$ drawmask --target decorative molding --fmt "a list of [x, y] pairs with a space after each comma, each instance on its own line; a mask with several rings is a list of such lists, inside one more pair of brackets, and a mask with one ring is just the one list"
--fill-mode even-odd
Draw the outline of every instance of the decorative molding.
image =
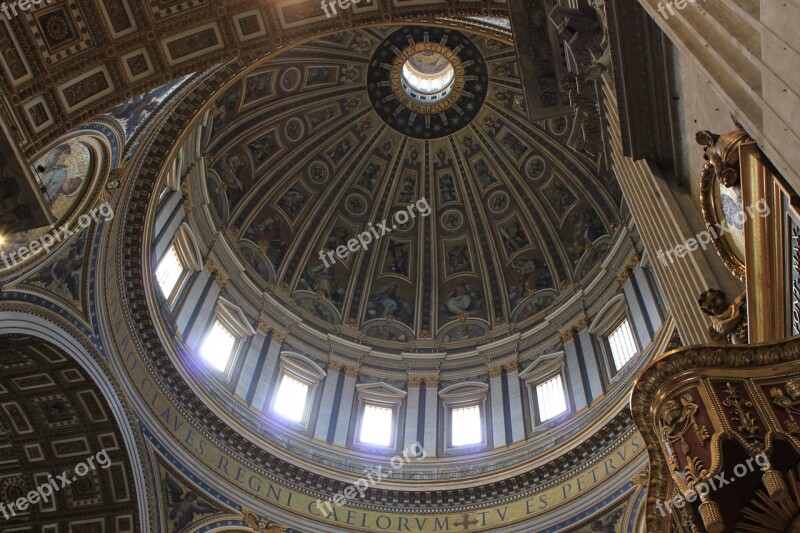
[[328, 369], [329, 373], [333, 373], [334, 374], [339, 373], [342, 369], [346, 369], [349, 365], [348, 362], [341, 359], [336, 358], [335, 356], [331, 355], [328, 362]]
[[216, 263], [213, 258], [207, 257], [204, 263], [204, 267], [206, 271], [210, 274], [216, 284], [223, 288], [229, 283], [229, 279], [221, 270]]
[[672, 107], [671, 80], [665, 74], [671, 61], [671, 44], [658, 25], [637, 0], [616, 0], [604, 2], [607, 16], [609, 46], [613, 65], [611, 71], [618, 110], [622, 155], [637, 161], [647, 158], [663, 169], [674, 168], [674, 148], [672, 124], [675, 114]]
[[426, 388], [438, 388], [440, 381], [440, 379], [438, 375], [436, 376], [426, 376], [422, 379], [424, 379]]
[[699, 144], [704, 145], [704, 159], [700, 174], [700, 205], [706, 228], [716, 252], [727, 269], [740, 281], [744, 281], [746, 270], [743, 258], [739, 257], [733, 252], [726, 236], [722, 232], [718, 233], [719, 225], [725, 224], [725, 220], [720, 220], [718, 215], [720, 186], [725, 186], [723, 182], [739, 185], [740, 181], [739, 147], [751, 140], [739, 124], [735, 123], [736, 129], [719, 136], [708, 131], [701, 131], [697, 133], [696, 139]]
[[488, 374], [489, 378], [495, 378], [501, 376], [505, 365], [499, 364], [498, 365], [494, 365], [490, 366], [487, 367], [488, 371]]
[[424, 379], [423, 377], [417, 376], [408, 376], [407, 381], [407, 386], [410, 388], [419, 388]]
[[634, 252], [633, 256], [632, 256], [618, 276], [617, 280], [620, 286], [625, 284], [630, 278], [633, 274], [633, 272], [639, 264], [640, 258], [638, 254]]
[[193, 207], [191, 196], [189, 190], [189, 180], [184, 180], [181, 184], [180, 190], [181, 192], [181, 204], [183, 209], [187, 215], [192, 213]]
[[270, 521], [266, 518], [257, 516], [256, 514], [244, 507], [242, 507], [242, 519], [252, 531], [252, 533], [283, 533], [289, 530], [287, 527], [280, 526]]
[[356, 365], [349, 365], [345, 366], [345, 373], [346, 377], [349, 377], [354, 378], [358, 377], [360, 370], [360, 366]]
[[[770, 344], [735, 346], [701, 346], [680, 349], [669, 353], [649, 365], [636, 381], [631, 399], [631, 411], [648, 449], [652, 474], [648, 484], [647, 531], [663, 533], [669, 530], [669, 521], [655, 509], [655, 501], [669, 499], [674, 488], [684, 491], [703, 479], [712, 477], [721, 471], [723, 462], [721, 443], [726, 439], [733, 439], [752, 456], [765, 450], [771, 453], [773, 439], [779, 438], [800, 451], [800, 436], [796, 434], [796, 425], [784, 405], [792, 409], [800, 388], [795, 382], [800, 378], [800, 340], [795, 338]], [[792, 391], [789, 398], [782, 391]], [[679, 443], [680, 447], [672, 447], [673, 442]]]

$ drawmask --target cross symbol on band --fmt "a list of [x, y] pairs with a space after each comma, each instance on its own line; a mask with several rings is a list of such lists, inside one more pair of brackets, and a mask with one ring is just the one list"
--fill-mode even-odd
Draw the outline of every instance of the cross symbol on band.
[[468, 530], [470, 525], [474, 525], [478, 524], [478, 520], [468, 520], [469, 516], [467, 513], [463, 513], [461, 522], [453, 522], [453, 525], [462, 527], [464, 530]]

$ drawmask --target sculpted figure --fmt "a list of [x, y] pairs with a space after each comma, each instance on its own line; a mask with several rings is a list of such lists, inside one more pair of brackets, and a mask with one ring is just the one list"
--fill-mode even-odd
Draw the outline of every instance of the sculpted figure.
[[698, 304], [703, 312], [712, 317], [712, 324], [709, 329], [712, 339], [721, 344], [748, 344], [746, 305], [746, 293], [739, 294], [731, 306], [724, 292], [714, 289], [710, 289], [699, 295]]
[[697, 132], [695, 141], [704, 146], [704, 158], [713, 169], [720, 182], [727, 187], [731, 187], [737, 184], [740, 178], [739, 165], [739, 145], [749, 138], [746, 132], [737, 123], [737, 129], [720, 135], [705, 130]]
[[800, 434], [800, 425], [798, 425], [796, 417], [800, 414], [800, 380], [796, 378], [789, 380], [784, 386], [782, 390], [780, 387], [771, 387], [770, 394], [774, 404], [784, 410], [788, 418], [785, 424], [786, 427], [791, 433]]

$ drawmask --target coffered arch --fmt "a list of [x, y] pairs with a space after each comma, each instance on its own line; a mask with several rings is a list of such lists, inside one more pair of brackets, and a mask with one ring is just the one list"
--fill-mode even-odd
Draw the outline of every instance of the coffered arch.
[[[131, 531], [147, 529], [155, 518], [153, 505], [154, 487], [144, 450], [144, 444], [133, 414], [122, 393], [120, 386], [95, 351], [73, 327], [54, 315], [38, 309], [34, 315], [27, 304], [6, 304], [0, 308], [0, 337], [4, 364], [0, 382], [10, 384], [31, 373], [53, 384], [52, 389], [37, 387], [37, 398], [21, 395], [9, 385], [5, 387], [11, 395], [27, 406], [26, 417], [31, 420], [34, 430], [41, 429], [43, 424], [49, 428], [42, 436], [41, 450], [49, 468], [58, 460], [66, 469], [105, 449], [112, 465], [107, 472], [97, 467], [98, 476], [92, 476], [94, 496], [79, 504], [80, 512], [75, 518], [98, 520], [105, 522], [105, 530], [115, 527], [122, 532], [128, 523]], [[78, 433], [67, 422], [42, 419], [34, 421], [30, 401], [42, 403], [51, 397], [55, 401], [61, 396], [67, 412], [73, 412], [71, 423], [82, 424]], [[66, 436], [80, 434], [90, 450], [85, 453], [66, 454], [62, 459], [50, 457], [58, 454], [56, 426], [67, 428]], [[57, 520], [44, 513], [27, 515], [22, 519], [40, 523], [71, 520], [71, 506], [76, 503], [73, 494], [52, 499], [59, 514]], [[9, 354], [15, 354], [29, 363], [21, 374], [8, 361]], [[25, 452], [17, 455], [30, 459], [33, 446], [25, 445]], [[30, 441], [36, 434], [30, 433], [24, 438]], [[37, 471], [44, 470], [42, 464], [34, 465]], [[130, 518], [119, 522], [116, 515]], [[12, 437], [11, 444], [24, 441]], [[96, 509], [87, 508], [86, 505], [97, 505]], [[85, 503], [97, 499], [95, 504]], [[124, 479], [124, 488], [119, 482]]]

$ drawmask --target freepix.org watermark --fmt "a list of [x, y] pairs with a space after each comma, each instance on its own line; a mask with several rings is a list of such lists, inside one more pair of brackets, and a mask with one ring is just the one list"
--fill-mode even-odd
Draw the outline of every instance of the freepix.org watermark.
[[0, 4], [0, 9], [6, 16], [8, 20], [9, 20], [18, 15], [17, 8], [18, 6], [21, 11], [29, 11], [33, 7], [39, 7], [42, 3], [50, 5], [55, 0], [19, 0], [8, 3], [4, 1]]
[[673, 511], [672, 506], [678, 509], [682, 509], [687, 502], [691, 503], [695, 502], [698, 498], [702, 500], [712, 492], [717, 490], [739, 478], [743, 477], [748, 473], [754, 471], [753, 461], [757, 464], [764, 473], [770, 468], [770, 463], [764, 451], [753, 457], [748, 458], [746, 462], [738, 464], [733, 468], [733, 476], [729, 478], [726, 477], [726, 473], [722, 472], [711, 478], [706, 482], [700, 482], [690, 491], [684, 495], [678, 494], [673, 499], [663, 502], [660, 500], [656, 500], [655, 506], [663, 516]]
[[657, 5], [657, 9], [666, 21], [670, 16], [675, 16], [675, 9], [681, 10], [685, 9], [688, 5], [693, 4], [697, 2], [697, 0], [669, 0], [666, 2], [661, 2]]
[[319, 257], [323, 262], [326, 268], [330, 268], [335, 263], [334, 254], [342, 260], [345, 260], [351, 252], [356, 252], [360, 248], [367, 252], [368, 245], [374, 240], [376, 240], [395, 229], [400, 225], [405, 224], [416, 217], [414, 210], [416, 209], [423, 218], [431, 214], [431, 208], [426, 198], [423, 197], [414, 204], [408, 205], [405, 210], [400, 210], [394, 213], [391, 219], [393, 222], [390, 227], [386, 218], [380, 223], [374, 225], [370, 222], [367, 229], [356, 236], [356, 238], [351, 239], [345, 244], [340, 245], [334, 250], [320, 250]]
[[[655, 253], [662, 264], [666, 266], [668, 258], [670, 264], [674, 262], [674, 256], [682, 258], [690, 252], [697, 250], [698, 246], [705, 250], [708, 244], [712, 243], [712, 238], [718, 238], [725, 234], [730, 228], [727, 220], [720, 223], [717, 223], [709, 229], [698, 234], [684, 243], [664, 252], [660, 250]], [[747, 208], [740, 211], [733, 217], [733, 221], [739, 228], [743, 226], [748, 217], [753, 217], [757, 213], [760, 217], [765, 217], [770, 214], [770, 210], [765, 198], [761, 198], [755, 205], [748, 206]]]
[[48, 503], [51, 496], [56, 492], [68, 486], [90, 472], [96, 469], [95, 459], [102, 469], [106, 469], [112, 464], [105, 449], [92, 456], [87, 457], [85, 461], [74, 466], [71, 478], [67, 469], [54, 477], [48, 473], [48, 480], [24, 496], [18, 498], [14, 501], [9, 503], [0, 502], [0, 512], [7, 521], [18, 512], [23, 512], [30, 506], [40, 502]]
[[403, 454], [392, 457], [389, 462], [390, 468], [386, 469], [381, 465], [374, 469], [365, 472], [366, 478], [362, 478], [356, 481], [346, 488], [324, 502], [318, 498], [316, 501], [316, 506], [324, 517], [330, 515], [333, 510], [333, 506], [341, 507], [349, 500], [355, 499], [356, 495], [363, 499], [367, 489], [374, 486], [380, 481], [389, 477], [396, 471], [402, 468], [414, 457], [418, 461], [423, 460], [427, 455], [421, 443], [416, 442], [401, 452]]
[[326, 14], [327, 18], [331, 18], [332, 16], [337, 15], [336, 4], [342, 10], [348, 9], [353, 5], [358, 4], [362, 1], [366, 4], [372, 4], [372, 0], [321, 0], [320, 4], [322, 9]]
[[113, 208], [106, 202], [90, 211], [80, 216], [77, 221], [77, 227], [70, 229], [69, 223], [63, 225], [52, 232], [44, 234], [38, 239], [33, 241], [27, 246], [21, 247], [9, 254], [0, 251], [0, 260], [4, 263], [6, 267], [16, 266], [17, 264], [33, 257], [42, 251], [49, 252], [51, 248], [66, 238], [70, 237], [81, 230], [87, 228], [93, 221], [98, 222], [101, 216], [105, 221], [113, 219], [114, 215]]

